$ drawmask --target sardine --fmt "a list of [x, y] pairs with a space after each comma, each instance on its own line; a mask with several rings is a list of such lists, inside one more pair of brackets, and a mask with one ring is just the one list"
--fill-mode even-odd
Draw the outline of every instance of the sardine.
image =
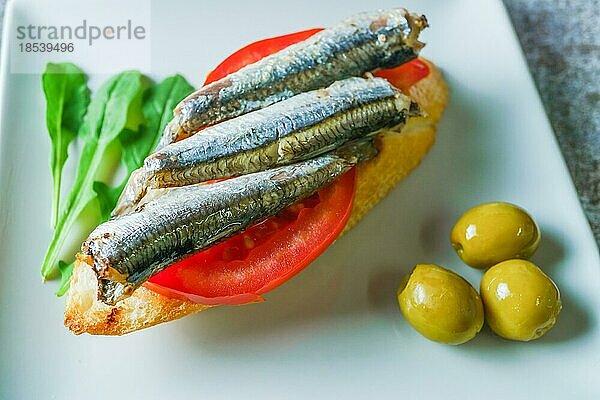
[[376, 151], [372, 140], [351, 143], [336, 151], [306, 161], [207, 185], [195, 185], [166, 189], [157, 189], [140, 204], [136, 212], [109, 220], [96, 228], [81, 247], [83, 255], [94, 270], [98, 278], [98, 298], [108, 304], [113, 304], [126, 297], [151, 276], [185, 257], [214, 245], [242, 231], [251, 225], [279, 212], [288, 206], [311, 195], [321, 188], [331, 183], [357, 163], [375, 156]]
[[383, 128], [402, 125], [408, 117], [420, 114], [416, 103], [396, 89], [383, 78], [350, 78], [334, 83], [327, 88], [299, 94], [291, 98], [207, 128], [202, 133], [169, 145], [146, 158], [142, 168], [134, 172], [115, 208], [114, 215], [129, 212], [148, 190], [154, 188], [182, 186], [257, 172], [317, 156], [353, 140], [371, 135]]
[[382, 68], [391, 68], [416, 58], [424, 44], [418, 41], [419, 33], [428, 26], [425, 16], [409, 13], [406, 9], [398, 8], [356, 15], [342, 22], [338, 25], [320, 32], [301, 42], [268, 56], [198, 90], [182, 101], [174, 111], [174, 119], [168, 124], [157, 148], [161, 148], [177, 140], [190, 136], [202, 128], [264, 107], [303, 92], [325, 87], [336, 81]]

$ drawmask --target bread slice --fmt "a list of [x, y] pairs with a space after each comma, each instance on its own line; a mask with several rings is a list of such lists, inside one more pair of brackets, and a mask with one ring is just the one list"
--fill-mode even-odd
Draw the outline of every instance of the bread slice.
[[[447, 103], [448, 93], [447, 87], [440, 72], [433, 64], [429, 63], [431, 73], [411, 88], [409, 94], [427, 112], [427, 116], [411, 119], [402, 130], [402, 135], [395, 132], [386, 132], [378, 138], [380, 152], [376, 158], [358, 166], [357, 185], [352, 214], [344, 232], [356, 224], [369, 210], [392, 190], [394, 186], [415, 168], [434, 143], [437, 124]], [[65, 314], [65, 325], [76, 334], [86, 333], [100, 335], [121, 335], [179, 318], [209, 308], [207, 306], [165, 296], [143, 287], [138, 288], [131, 297], [121, 301], [114, 306], [109, 306], [97, 300], [97, 282], [95, 274], [90, 266], [80, 257], [75, 265], [67, 300]]]

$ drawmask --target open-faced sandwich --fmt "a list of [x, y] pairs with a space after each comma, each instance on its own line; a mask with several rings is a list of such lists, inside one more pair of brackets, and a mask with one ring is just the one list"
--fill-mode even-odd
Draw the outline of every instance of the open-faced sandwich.
[[159, 145], [131, 177], [110, 220], [98, 226], [82, 245], [71, 280], [64, 322], [75, 333], [119, 335], [175, 319], [217, 305], [258, 302], [262, 295], [286, 281], [317, 258], [337, 237], [352, 226], [418, 164], [434, 142], [436, 125], [447, 102], [447, 89], [439, 70], [430, 62], [417, 57], [423, 45], [417, 38], [427, 24], [425, 17], [412, 14], [401, 8], [357, 15], [329, 29], [315, 29], [255, 43], [235, 53], [210, 74], [206, 85], [183, 100], [176, 108]]

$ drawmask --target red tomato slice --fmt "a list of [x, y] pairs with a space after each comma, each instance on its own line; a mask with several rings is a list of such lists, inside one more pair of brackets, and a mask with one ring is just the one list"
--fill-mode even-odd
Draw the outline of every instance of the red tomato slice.
[[196, 254], [168, 268], [151, 278], [149, 288], [171, 296], [175, 294], [195, 302], [208, 305], [229, 304], [242, 304], [259, 300], [261, 295], [285, 282], [317, 258], [337, 237], [345, 226], [352, 209], [355, 175], [353, 169], [333, 184], [323, 189], [319, 193], [248, 229], [244, 232], [206, 250]]
[[302, 41], [322, 30], [322, 28], [316, 28], [290, 34], [264, 39], [250, 44], [242, 48], [231, 55], [223, 61], [212, 71], [208, 75], [204, 84], [205, 85], [222, 78], [240, 69], [245, 66], [253, 63], [269, 55], [279, 51], [291, 45]]
[[391, 84], [406, 93], [410, 87], [422, 79], [429, 75], [429, 68], [426, 63], [419, 59], [416, 59], [392, 69], [383, 69], [374, 73], [375, 76], [387, 79]]
[[[355, 188], [355, 174], [354, 169], [311, 197], [219, 244], [189, 257], [153, 276], [144, 286], [167, 296], [182, 298], [206, 305], [243, 304], [262, 300], [261, 295], [279, 286], [314, 261], [341, 233], [350, 215]], [[206, 79], [206, 85], [264, 57], [309, 37], [322, 29], [318, 28], [263, 40], [250, 44], [231, 55], [215, 68]], [[397, 68], [379, 71], [376, 75], [384, 77], [397, 87], [405, 89], [428, 74], [428, 66], [421, 61], [416, 60]]]

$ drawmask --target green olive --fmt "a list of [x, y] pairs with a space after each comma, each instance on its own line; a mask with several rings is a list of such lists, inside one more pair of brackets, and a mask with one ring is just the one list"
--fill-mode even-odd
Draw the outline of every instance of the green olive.
[[481, 298], [473, 287], [464, 279], [453, 272], [436, 265], [426, 264], [418, 264], [402, 281], [397, 293], [400, 309], [407, 320], [417, 331], [430, 340], [455, 345], [464, 343], [473, 338], [480, 330], [483, 324], [483, 308]]
[[529, 341], [540, 337], [554, 325], [561, 310], [560, 294], [556, 284], [534, 264], [525, 260], [515, 259], [502, 262], [492, 267], [484, 274], [481, 283], [480, 291], [484, 306], [486, 320], [491, 329], [498, 335], [507, 339], [522, 341]]
[[540, 232], [538, 226], [529, 214], [521, 208], [510, 203], [494, 202], [479, 205], [469, 210], [459, 218], [451, 232], [451, 242], [460, 258], [467, 264], [476, 268], [487, 268], [499, 262], [516, 258], [526, 259], [532, 256], [539, 246], [540, 240]]

